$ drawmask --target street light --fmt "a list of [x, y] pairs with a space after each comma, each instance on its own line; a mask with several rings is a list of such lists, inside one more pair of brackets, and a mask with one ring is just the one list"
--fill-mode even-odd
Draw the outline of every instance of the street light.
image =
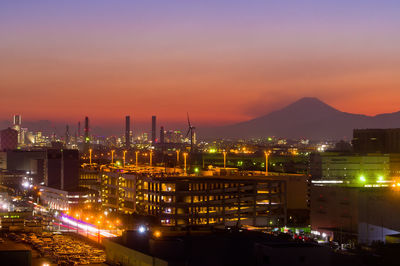
[[146, 227], [142, 225], [141, 226], [140, 225], [138, 229], [139, 233], [144, 234], [142, 233], [146, 232]]
[[136, 167], [138, 167], [138, 157], [139, 151], [135, 151], [136, 161]]
[[225, 151], [223, 151], [224, 161], [224, 168], [226, 168], [226, 158], [227, 152]]
[[179, 160], [180, 162], [179, 158], [180, 160], [179, 156], [180, 150], [176, 150], [177, 156], [177, 165], [179, 165]]
[[152, 157], [153, 153], [154, 152], [150, 151], [150, 167], [152, 167]]
[[97, 221], [98, 227], [98, 243], [100, 243], [100, 225], [101, 221], [99, 220]]
[[157, 238], [160, 238], [161, 236], [161, 231], [157, 230], [156, 230], [153, 235]]
[[269, 156], [271, 152], [270, 151], [266, 151], [264, 152], [265, 156], [265, 176], [268, 176], [268, 162]]
[[111, 150], [111, 163], [113, 166], [114, 162], [114, 156], [115, 150]]
[[187, 167], [186, 169], [187, 161], [187, 157], [188, 153], [185, 152], [183, 153], [184, 157], [184, 173], [186, 176], [187, 172]]
[[92, 150], [90, 147], [89, 151], [90, 165], [92, 164]]
[[127, 151], [125, 149], [123, 152], [123, 165], [125, 169], [126, 155]]

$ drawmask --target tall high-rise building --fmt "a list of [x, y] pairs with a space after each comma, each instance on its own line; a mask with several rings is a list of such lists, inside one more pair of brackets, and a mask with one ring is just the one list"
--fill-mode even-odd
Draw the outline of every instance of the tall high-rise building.
[[65, 141], [65, 144], [68, 145], [70, 144], [70, 136], [69, 129], [69, 125], [66, 125]]
[[16, 126], [16, 125], [21, 126], [22, 122], [22, 120], [21, 115], [14, 115], [13, 118], [13, 125]]
[[78, 186], [79, 174], [79, 153], [77, 150], [59, 149], [47, 149], [46, 152], [44, 173], [45, 185], [56, 189], [67, 190], [76, 188]]
[[165, 139], [165, 135], [164, 128], [165, 127], [161, 126], [160, 131], [160, 143], [163, 144], [164, 144]]
[[129, 148], [131, 143], [129, 142], [131, 142], [130, 131], [130, 116], [126, 116], [125, 119], [125, 146]]
[[21, 144], [22, 142], [21, 129], [22, 119], [21, 115], [17, 114], [19, 115], [14, 115], [13, 118], [13, 126], [12, 128], [18, 132], [18, 143]]
[[83, 151], [86, 152], [89, 150], [90, 143], [89, 130], [89, 118], [87, 117], [85, 117], [85, 121], [84, 134], [84, 142]]
[[152, 116], [152, 139], [151, 139], [153, 144], [157, 143], [156, 142], [156, 116]]
[[81, 124], [79, 120], [78, 125], [78, 138], [82, 137], [81, 136]]

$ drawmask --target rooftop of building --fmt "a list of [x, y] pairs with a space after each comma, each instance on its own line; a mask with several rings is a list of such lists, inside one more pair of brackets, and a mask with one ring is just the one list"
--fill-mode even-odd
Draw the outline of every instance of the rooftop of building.
[[312, 243], [306, 243], [293, 240], [289, 235], [283, 234], [276, 236], [260, 232], [238, 229], [221, 230], [215, 229], [205, 231], [175, 231], [161, 232], [159, 236], [155, 237], [155, 234], [149, 231], [141, 233], [137, 231], [127, 231], [122, 237], [110, 240], [131, 249], [142, 252], [147, 255], [152, 256], [168, 261], [175, 261], [184, 260], [188, 258], [195, 259], [206, 260], [206, 256], [226, 262], [230, 261], [238, 263], [241, 259], [243, 264], [233, 264], [236, 265], [247, 265], [249, 258], [254, 258], [254, 247], [256, 244], [273, 248], [312, 248], [317, 249], [322, 247]]
[[4, 251], [8, 252], [13, 251], [29, 251], [30, 249], [25, 246], [25, 245], [17, 243], [10, 241], [5, 241], [4, 243], [0, 243], [0, 251]]

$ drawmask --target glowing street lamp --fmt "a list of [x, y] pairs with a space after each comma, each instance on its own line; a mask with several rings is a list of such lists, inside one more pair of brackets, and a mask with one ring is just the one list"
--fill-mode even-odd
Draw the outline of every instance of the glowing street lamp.
[[161, 231], [157, 230], [153, 233], [154, 237], [159, 238], [161, 237]]
[[111, 150], [111, 163], [113, 166], [114, 162], [114, 156], [115, 150]]
[[150, 158], [149, 156], [150, 160], [150, 167], [152, 167], [152, 157], [153, 153], [154, 152], [150, 151]]
[[92, 164], [92, 150], [90, 147], [89, 151], [90, 165]]
[[265, 176], [268, 176], [268, 162], [269, 156], [271, 152], [270, 151], [266, 151], [264, 152], [265, 156]]
[[142, 225], [140, 227], [139, 225], [138, 232], [142, 234], [146, 232], [146, 227]]
[[97, 221], [98, 227], [98, 243], [100, 243], [100, 225], [101, 221], [99, 220]]
[[126, 155], [127, 151], [125, 149], [123, 152], [123, 167], [125, 168], [126, 159]]
[[223, 151], [224, 161], [224, 168], [226, 168], [226, 158], [227, 152], [225, 151]]
[[180, 150], [176, 150], [177, 156], [177, 165], [179, 165], [179, 160], [180, 162], [179, 158]]
[[186, 176], [187, 172], [187, 157], [188, 153], [185, 152], [183, 153], [184, 157], [184, 173]]
[[139, 151], [135, 151], [136, 161], [136, 167], [138, 167], [138, 157]]

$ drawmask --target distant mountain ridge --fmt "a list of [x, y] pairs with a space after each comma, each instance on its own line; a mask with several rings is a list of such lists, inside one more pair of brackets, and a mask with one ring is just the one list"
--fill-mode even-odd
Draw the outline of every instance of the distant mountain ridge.
[[[228, 138], [239, 138], [244, 139], [273, 136], [292, 139], [297, 139], [304, 138], [314, 140], [351, 140], [352, 134], [354, 128], [400, 128], [400, 111], [391, 113], [379, 114], [375, 116], [370, 116], [359, 114], [354, 114], [340, 111], [316, 98], [310, 97], [305, 97], [281, 109], [269, 113], [251, 120], [227, 126], [207, 128], [197, 125], [197, 136], [201, 139]], [[51, 134], [55, 132], [60, 136], [64, 136], [66, 123], [70, 125], [70, 132], [72, 136], [76, 132], [76, 123], [69, 123], [55, 122], [47, 120], [31, 121], [25, 121], [23, 118], [22, 127], [27, 128], [31, 131], [41, 131], [46, 134]], [[121, 121], [121, 124], [101, 127], [97, 126], [91, 126], [90, 133], [99, 136], [122, 135], [124, 131], [124, 125]], [[134, 132], [148, 132], [150, 125], [146, 123], [139, 124], [137, 122], [134, 126]], [[11, 120], [0, 121], [0, 130], [11, 126]], [[176, 128], [186, 128], [186, 124], [174, 126]], [[83, 133], [83, 124], [81, 130]]]
[[253, 138], [270, 136], [274, 136], [293, 139], [307, 138], [313, 140], [337, 140], [344, 139], [351, 140], [353, 128], [395, 128], [400, 127], [400, 112], [389, 113], [372, 116], [342, 112], [323, 102], [317, 98], [309, 97], [305, 97], [281, 109], [251, 120], [227, 126], [206, 129], [199, 135], [210, 138], [222, 137], [241, 138]]

